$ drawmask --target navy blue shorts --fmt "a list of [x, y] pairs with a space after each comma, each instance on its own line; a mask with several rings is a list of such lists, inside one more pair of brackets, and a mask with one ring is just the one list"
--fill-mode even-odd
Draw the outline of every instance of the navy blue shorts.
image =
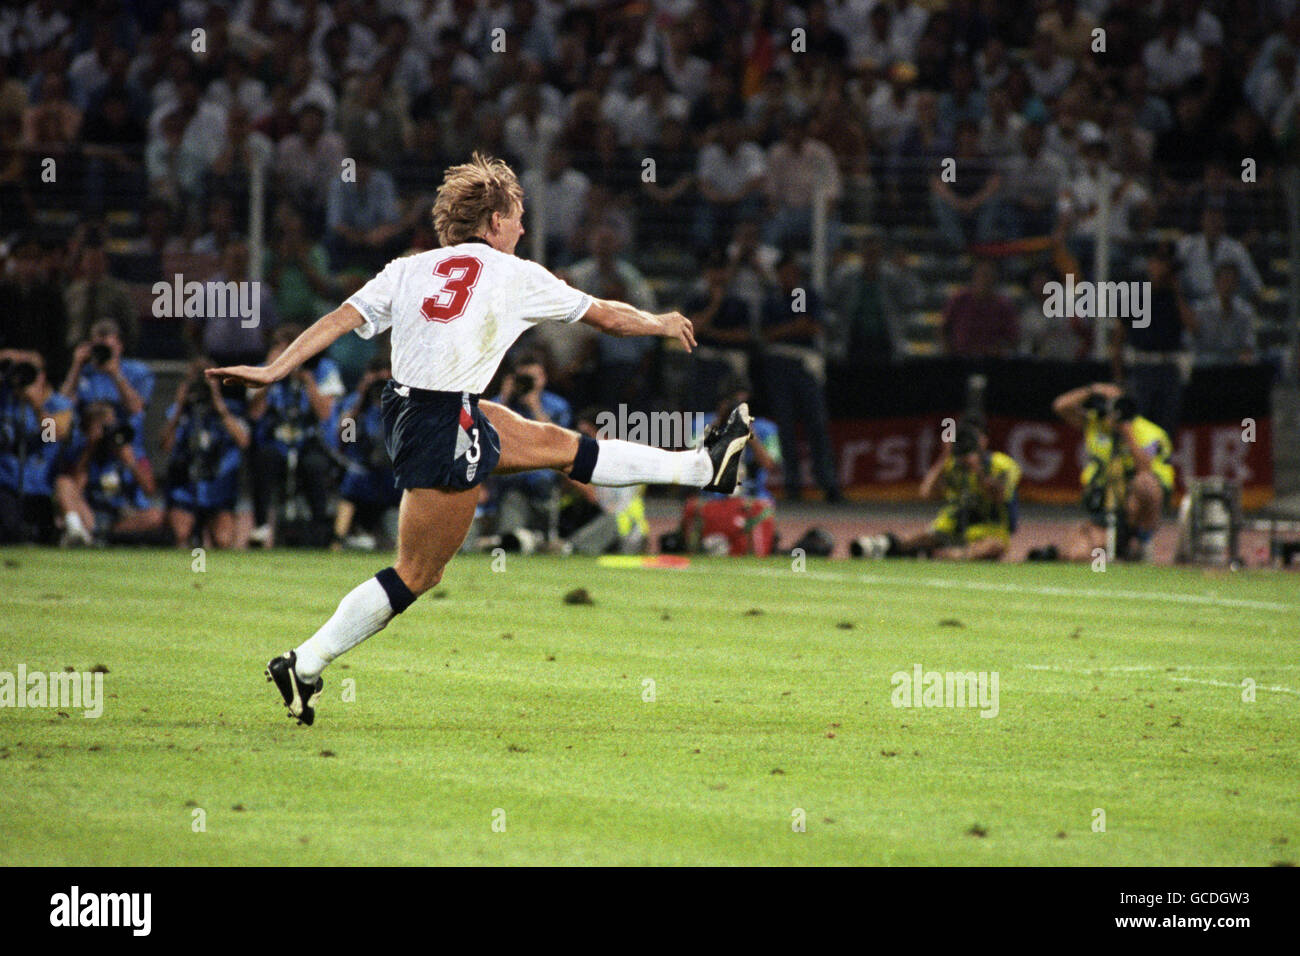
[[390, 380], [382, 393], [381, 412], [385, 427], [386, 447], [393, 464], [396, 487], [401, 488], [439, 488], [465, 490], [481, 484], [495, 467], [500, 457], [499, 435], [478, 408], [478, 396], [471, 393], [424, 390], [402, 385]]

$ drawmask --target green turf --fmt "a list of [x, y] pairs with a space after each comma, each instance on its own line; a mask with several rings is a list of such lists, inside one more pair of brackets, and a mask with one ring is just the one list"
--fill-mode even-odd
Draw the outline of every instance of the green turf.
[[[186, 552], [68, 552], [0, 550], [0, 671], [107, 668], [105, 713], [98, 720], [34, 709], [0, 709], [0, 864], [866, 864], [1263, 865], [1300, 858], [1298, 578], [1276, 573], [1213, 574], [1189, 570], [823, 562], [799, 574], [786, 561], [698, 561], [687, 571], [606, 569], [578, 559], [512, 558], [500, 574], [483, 558], [457, 559], [439, 590], [330, 670], [316, 727], [294, 727], [261, 675], [264, 661], [308, 636], [349, 588], [383, 564], [382, 557], [211, 552], [200, 574]], [[926, 670], [998, 672], [1001, 710], [990, 720], [973, 709], [892, 707], [891, 675], [920, 663]], [[582, 585], [595, 604], [566, 605], [561, 596]], [[1242, 678], [1258, 682], [1256, 702], [1242, 702]], [[1105, 832], [1093, 832], [1094, 809], [1105, 810]], [[345, 680], [355, 681], [355, 702], [340, 699]], [[793, 811], [806, 814], [806, 832], [792, 830]], [[194, 833], [195, 808], [205, 812], [206, 831]], [[505, 832], [492, 830], [496, 809], [505, 810]], [[655, 701], [643, 701], [645, 678], [655, 681]]]

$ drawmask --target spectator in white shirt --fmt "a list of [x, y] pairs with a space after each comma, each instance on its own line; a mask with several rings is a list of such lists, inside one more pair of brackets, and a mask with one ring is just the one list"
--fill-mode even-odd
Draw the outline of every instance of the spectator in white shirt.
[[694, 241], [700, 249], [712, 248], [723, 236], [729, 236], [737, 221], [760, 212], [767, 165], [763, 151], [757, 144], [744, 138], [744, 127], [738, 119], [728, 119], [719, 124], [716, 139], [700, 151], [696, 172], [701, 200], [696, 211]]
[[1025, 64], [1024, 68], [1033, 92], [1044, 101], [1054, 100], [1066, 89], [1074, 75], [1076, 68], [1076, 62], [1061, 55], [1051, 34], [1044, 31], [1040, 31], [1035, 34], [1032, 45], [1032, 55]]
[[237, 104], [242, 106], [251, 116], [259, 117], [267, 105], [266, 90], [264, 82], [249, 75], [247, 61], [238, 53], [230, 53], [225, 58], [222, 76], [210, 83], [206, 94], [207, 98], [223, 109], [228, 109]]
[[865, 31], [852, 35], [850, 42], [850, 59], [853, 65], [860, 68], [871, 64], [876, 70], [883, 70], [894, 62], [905, 59], [905, 55], [896, 47], [897, 38], [891, 28], [891, 14], [888, 6], [884, 3], [878, 3], [871, 9]]
[[78, 108], [84, 110], [89, 108], [109, 79], [109, 60], [114, 47], [111, 29], [104, 23], [95, 28], [91, 48], [75, 57], [71, 62], [67, 74], [73, 101]]
[[917, 93], [913, 85], [917, 76], [917, 69], [909, 63], [896, 63], [889, 69], [889, 83], [880, 85], [868, 99], [869, 125], [874, 142], [885, 152], [892, 152], [900, 143], [905, 135], [917, 122]]
[[540, 210], [545, 222], [547, 262], [554, 267], [562, 267], [573, 261], [578, 250], [575, 244], [579, 237], [579, 230], [591, 185], [587, 176], [570, 166], [568, 150], [558, 144], [547, 154], [544, 168], [529, 169], [522, 177], [522, 185], [530, 201], [535, 221]]
[[291, 197], [300, 202], [318, 205], [342, 170], [341, 163], [344, 156], [344, 143], [340, 134], [324, 129], [325, 113], [317, 103], [308, 102], [297, 111], [297, 131], [286, 136], [279, 142], [276, 169], [284, 187]]
[[28, 6], [18, 32], [21, 39], [18, 44], [20, 49], [38, 51], [46, 49], [72, 30], [73, 24], [64, 14], [55, 0], [40, 0]]
[[1212, 296], [1197, 303], [1193, 308], [1195, 318], [1194, 335], [1196, 363], [1202, 365], [1218, 365], [1254, 362], [1256, 355], [1255, 310], [1244, 298], [1237, 294], [1238, 272], [1236, 263], [1224, 260], [1215, 270], [1215, 290]]
[[525, 170], [537, 168], [543, 166], [543, 158], [560, 133], [562, 125], [561, 120], [554, 115], [543, 112], [541, 94], [537, 86], [531, 85], [520, 90], [515, 98], [514, 111], [505, 121], [504, 138], [509, 153], [517, 157]]
[[1270, 66], [1259, 76], [1257, 84], [1251, 88], [1250, 101], [1257, 114], [1269, 123], [1273, 123], [1286, 100], [1300, 85], [1300, 71], [1297, 67], [1297, 59], [1295, 51], [1291, 47], [1281, 46], [1272, 54]]
[[1147, 43], [1143, 50], [1142, 58], [1146, 69], [1150, 89], [1160, 93], [1172, 93], [1201, 71], [1201, 47], [1192, 37], [1181, 31], [1177, 14], [1169, 13], [1161, 19], [1159, 35]]
[[685, 97], [669, 91], [663, 71], [656, 69], [642, 75], [643, 92], [633, 100], [628, 110], [614, 121], [618, 125], [620, 145], [641, 149], [659, 140], [659, 124], [662, 117], [669, 116], [684, 121], [689, 117], [690, 106]]
[[828, 204], [826, 234], [827, 250], [833, 254], [838, 248], [840, 227], [836, 208], [843, 192], [842, 181], [835, 156], [825, 144], [808, 136], [808, 124], [805, 118], [790, 116], [785, 123], [783, 137], [768, 153], [767, 188], [772, 214], [765, 224], [763, 238], [767, 245], [780, 249], [791, 242], [812, 244], [813, 208], [817, 192], [822, 191]]
[[1081, 101], [1074, 91], [1069, 91], [1058, 100], [1052, 114], [1052, 121], [1045, 129], [1045, 149], [1056, 154], [1065, 164], [1071, 174], [1077, 171], [1081, 163], [1081, 152], [1080, 131], [1084, 126], [1083, 111]]
[[1236, 266], [1241, 287], [1246, 294], [1255, 297], [1262, 287], [1262, 281], [1248, 251], [1239, 241], [1224, 234], [1225, 226], [1225, 212], [1218, 204], [1210, 204], [1203, 210], [1200, 233], [1183, 237], [1177, 244], [1177, 258], [1182, 267], [1182, 283], [1188, 299], [1194, 301], [1210, 297], [1215, 291], [1215, 275], [1217, 267], [1230, 262]]
[[[1111, 241], [1110, 256], [1116, 259], [1120, 256], [1120, 246], [1135, 235], [1130, 221], [1136, 212], [1142, 216], [1138, 231], [1143, 233], [1154, 211], [1150, 194], [1140, 183], [1109, 168], [1106, 163], [1107, 145], [1101, 130], [1089, 121], [1080, 125], [1081, 163], [1061, 199], [1060, 208], [1071, 247], [1077, 256], [1086, 263], [1091, 263], [1096, 241], [1103, 227], [1107, 230]], [[1108, 214], [1103, 218], [1100, 210], [1104, 194], [1108, 200]]]
[[1224, 30], [1220, 19], [1205, 8], [1204, 0], [1179, 0], [1179, 7], [1182, 22], [1190, 25], [1189, 30], [1191, 36], [1203, 47], [1214, 45], [1222, 46], [1224, 38]]
[[1021, 133], [1019, 152], [1003, 161], [1003, 191], [1002, 211], [1007, 220], [1010, 234], [1015, 237], [1050, 234], [1055, 224], [1058, 198], [1067, 184], [1068, 171], [1065, 163], [1057, 154], [1043, 148], [1044, 132], [1041, 124], [1034, 123], [1026, 125]]
[[711, 66], [706, 60], [692, 54], [690, 30], [684, 21], [676, 24], [667, 31], [666, 47], [661, 55], [661, 66], [672, 89], [692, 103], [699, 100], [707, 89]]
[[908, 62], [915, 62], [919, 42], [929, 21], [929, 12], [913, 0], [876, 0], [881, 7], [889, 6], [890, 12], [891, 47], [900, 60]]
[[306, 53], [298, 53], [291, 58], [289, 66], [289, 88], [291, 96], [291, 109], [295, 112], [308, 103], [314, 103], [320, 106], [325, 116], [325, 126], [333, 128], [338, 99], [327, 83], [315, 76], [311, 61]]

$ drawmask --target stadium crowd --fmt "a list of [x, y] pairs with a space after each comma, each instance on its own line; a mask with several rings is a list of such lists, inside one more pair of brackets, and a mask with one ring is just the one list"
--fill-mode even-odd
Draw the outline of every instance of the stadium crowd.
[[[1110, 277], [1152, 282], [1151, 324], [1114, 337], [1113, 356], [1143, 414], [1173, 432], [1187, 365], [1258, 361], [1259, 242], [1284, 228], [1275, 181], [1300, 148], [1300, 5], [1292, 0], [933, 0], [646, 0], [636, 3], [529, 0], [98, 0], [90, 5], [40, 0], [0, 12], [0, 538], [57, 540], [235, 541], [234, 515], [245, 488], [253, 501], [253, 542], [270, 540], [276, 516], [304, 543], [359, 542], [394, 502], [374, 395], [388, 372], [382, 345], [349, 336], [307, 371], [256, 396], [208, 385], [204, 365], [265, 360], [397, 254], [435, 244], [428, 212], [443, 169], [479, 150], [506, 158], [520, 174], [546, 264], [582, 290], [649, 309], [678, 307], [695, 320], [701, 347], [687, 369], [658, 341], [602, 337], [583, 325], [538, 329], [522, 342], [498, 395], [526, 416], [591, 427], [591, 406], [718, 408], [720, 399], [751, 387], [778, 440], [757, 441], [764, 469], [782, 469], [785, 495], [801, 494], [797, 426], [804, 427], [816, 482], [830, 501], [839, 497], [822, 388], [828, 360], [860, 368], [905, 358], [929, 283], [909, 238], [923, 225], [970, 275], [941, 308], [939, 352], [1075, 360], [1093, 354], [1100, 327], [1089, 317], [1051, 318], [1043, 303], [1063, 276], [1090, 277], [1103, 230]], [[561, 500], [580, 497], [588, 515], [613, 517], [620, 533], [601, 547], [641, 547], [637, 501], [597, 501], [553, 477], [495, 481], [483, 510], [554, 534]], [[241, 282], [258, 273], [248, 311], [160, 312], [156, 282]], [[188, 363], [175, 392], [156, 395], [153, 359]], [[821, 203], [830, 269], [823, 289], [811, 283]], [[145, 439], [151, 405], [163, 413], [156, 447]]]

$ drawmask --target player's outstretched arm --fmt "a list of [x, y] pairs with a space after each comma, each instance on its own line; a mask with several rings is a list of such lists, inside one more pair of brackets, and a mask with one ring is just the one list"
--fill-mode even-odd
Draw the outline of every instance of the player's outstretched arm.
[[243, 384], [255, 387], [264, 387], [282, 379], [315, 355], [327, 348], [344, 334], [361, 326], [363, 322], [362, 314], [351, 304], [344, 304], [315, 322], [302, 333], [271, 363], [265, 366], [235, 366], [206, 369], [205, 374], [210, 378], [218, 378], [225, 384]]
[[692, 322], [679, 312], [670, 312], [657, 315], [646, 312], [629, 304], [612, 300], [595, 299], [580, 321], [608, 334], [621, 337], [651, 335], [676, 339], [690, 352], [696, 344]]

